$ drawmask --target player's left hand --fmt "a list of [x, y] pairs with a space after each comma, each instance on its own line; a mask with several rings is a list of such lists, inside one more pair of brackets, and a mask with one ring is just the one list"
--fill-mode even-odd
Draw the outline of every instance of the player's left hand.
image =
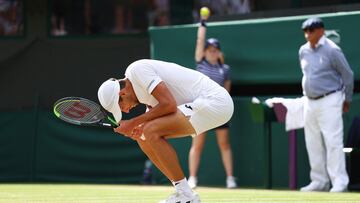
[[134, 140], [138, 140], [143, 139], [145, 138], [141, 138], [143, 131], [143, 124], [137, 125], [134, 120], [121, 120], [120, 123], [119, 127], [115, 128], [114, 131], [115, 132], [116, 132], [130, 138]]
[[133, 130], [136, 126], [136, 124], [131, 120], [123, 120], [121, 121], [120, 122], [120, 123], [119, 127], [115, 128], [114, 127], [114, 131], [120, 134], [122, 134], [128, 137], [131, 137], [132, 135]]

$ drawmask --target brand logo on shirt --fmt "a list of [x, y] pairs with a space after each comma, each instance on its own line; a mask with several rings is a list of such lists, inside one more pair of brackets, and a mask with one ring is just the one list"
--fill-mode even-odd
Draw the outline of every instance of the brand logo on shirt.
[[153, 79], [149, 84], [147, 88], [147, 90], [148, 92], [151, 86], [155, 81], [155, 79]]
[[193, 110], [193, 108], [189, 105], [185, 104], [185, 107], [191, 110]]
[[219, 72], [222, 76], [224, 73], [223, 69], [220, 68], [219, 71]]

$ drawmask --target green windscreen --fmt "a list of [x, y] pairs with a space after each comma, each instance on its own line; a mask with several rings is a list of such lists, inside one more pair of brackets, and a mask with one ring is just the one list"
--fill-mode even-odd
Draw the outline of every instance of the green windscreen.
[[[264, 19], [246, 20], [208, 23], [207, 38], [214, 37], [220, 40], [222, 50], [225, 56], [225, 61], [231, 68], [231, 78], [235, 84], [271, 84], [300, 83], [302, 75], [299, 65], [298, 56], [298, 51], [301, 45], [305, 43], [303, 32], [301, 29], [302, 22], [310, 16], [297, 16], [293, 17], [284, 17]], [[160, 28], [150, 27], [151, 52], [152, 58], [175, 62], [190, 68], [195, 68], [194, 54], [198, 25], [171, 26]], [[359, 40], [360, 26], [356, 26], [360, 23], [360, 11], [354, 12], [346, 12], [317, 15], [324, 20], [326, 30], [330, 38], [339, 41], [339, 44], [348, 60], [357, 80], [360, 80], [360, 57], [357, 56], [360, 51]]]

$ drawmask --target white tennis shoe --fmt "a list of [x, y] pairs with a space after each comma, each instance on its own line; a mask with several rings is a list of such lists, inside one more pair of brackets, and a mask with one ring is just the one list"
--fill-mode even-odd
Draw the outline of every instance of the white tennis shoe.
[[316, 182], [312, 181], [309, 185], [305, 186], [300, 189], [301, 192], [306, 192], [323, 191], [329, 191], [329, 184], [323, 184]]
[[193, 189], [197, 187], [197, 177], [193, 176], [190, 176], [188, 180], [188, 183], [191, 189]]
[[347, 186], [333, 186], [330, 190], [330, 192], [347, 192], [348, 190], [347, 191]]
[[235, 177], [231, 176], [228, 176], [226, 180], [226, 184], [228, 189], [236, 188], [237, 186]]
[[199, 195], [195, 192], [194, 192], [191, 194], [190, 195], [179, 192], [176, 192], [171, 195], [165, 200], [160, 201], [159, 203], [201, 203]]

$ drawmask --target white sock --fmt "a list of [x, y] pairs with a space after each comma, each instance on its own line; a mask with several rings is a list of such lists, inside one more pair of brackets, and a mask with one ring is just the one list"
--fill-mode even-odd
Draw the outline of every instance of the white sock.
[[227, 176], [227, 179], [235, 179], [235, 177], [233, 176]]
[[185, 193], [187, 195], [192, 195], [193, 192], [188, 183], [186, 178], [183, 179], [178, 181], [174, 181], [173, 184], [177, 192]]

